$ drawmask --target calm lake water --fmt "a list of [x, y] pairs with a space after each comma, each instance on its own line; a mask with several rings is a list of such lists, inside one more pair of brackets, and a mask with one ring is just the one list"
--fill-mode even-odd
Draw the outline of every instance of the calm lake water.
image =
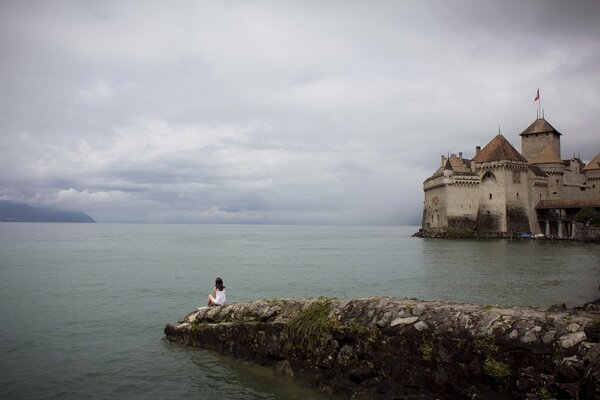
[[600, 278], [600, 246], [570, 242], [495, 241], [453, 241], [410, 238], [418, 227], [330, 227], [304, 226], [77, 224], [0, 223], [0, 397], [15, 399], [157, 398], [172, 399], [211, 398], [238, 399], [326, 399], [322, 394], [274, 379], [270, 371], [197, 349], [184, 348], [161, 340], [165, 324], [204, 304], [217, 276], [223, 276], [229, 303], [261, 298], [322, 296], [349, 297], [380, 295], [401, 296], [491, 304], [548, 306], [555, 303], [580, 304], [598, 297]]

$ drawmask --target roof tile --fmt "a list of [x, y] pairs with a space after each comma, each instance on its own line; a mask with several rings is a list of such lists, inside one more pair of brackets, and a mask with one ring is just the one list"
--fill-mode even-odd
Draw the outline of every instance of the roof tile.
[[500, 161], [518, 161], [527, 163], [527, 160], [500, 134], [499, 134], [491, 140], [474, 158], [473, 161], [478, 163]]

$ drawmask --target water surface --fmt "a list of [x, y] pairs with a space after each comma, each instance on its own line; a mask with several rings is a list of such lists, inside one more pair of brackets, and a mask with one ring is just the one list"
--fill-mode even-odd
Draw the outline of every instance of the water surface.
[[1, 397], [34, 399], [137, 398], [309, 399], [326, 397], [313, 391], [275, 380], [269, 371], [241, 363], [211, 352], [180, 347], [161, 340], [163, 326], [204, 303], [217, 275], [224, 278], [229, 303], [261, 298], [323, 296], [347, 297], [387, 295], [491, 304], [548, 306], [555, 303], [580, 304], [597, 297], [600, 274], [600, 245], [567, 242], [427, 240], [409, 237], [418, 227], [328, 227], [306, 226], [76, 224], [0, 223], [0, 369]]

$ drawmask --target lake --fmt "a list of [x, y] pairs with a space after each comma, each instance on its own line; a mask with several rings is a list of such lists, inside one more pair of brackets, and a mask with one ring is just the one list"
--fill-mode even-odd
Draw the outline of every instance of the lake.
[[0, 223], [0, 331], [1, 397], [14, 399], [193, 398], [257, 399], [324, 399], [328, 396], [275, 379], [269, 370], [242, 363], [202, 349], [184, 348], [162, 340], [165, 324], [204, 304], [217, 276], [223, 277], [229, 302], [242, 302], [259, 298], [327, 296], [339, 297], [396, 296], [486, 304], [546, 306], [564, 302], [571, 307], [599, 297], [600, 246], [569, 241], [443, 240], [411, 238], [418, 227], [279, 226], [249, 225], [69, 224], [37, 223]]

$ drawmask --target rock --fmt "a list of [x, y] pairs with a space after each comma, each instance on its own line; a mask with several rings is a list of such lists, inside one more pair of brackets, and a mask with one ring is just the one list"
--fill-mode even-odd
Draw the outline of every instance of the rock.
[[525, 343], [533, 343], [537, 341], [537, 338], [533, 330], [526, 332], [521, 339], [522, 342]]
[[288, 377], [293, 377], [294, 375], [293, 371], [289, 363], [289, 361], [285, 360], [283, 360], [275, 363], [273, 368], [275, 375], [279, 376]]
[[428, 324], [423, 321], [420, 321], [416, 323], [415, 322], [414, 327], [415, 329], [420, 332], [428, 328]]
[[422, 315], [425, 311], [425, 307], [422, 305], [417, 305], [412, 308], [411, 312], [413, 316], [418, 316]]
[[567, 309], [567, 307], [565, 303], [561, 303], [563, 304], [557, 304], [551, 305], [548, 309], [549, 312], [557, 312], [566, 311]]
[[409, 325], [413, 323], [418, 320], [418, 317], [408, 317], [404, 318], [397, 318], [393, 320], [390, 324], [391, 327], [407, 325]]
[[272, 367], [277, 376], [297, 380], [343, 398], [366, 399], [409, 399], [576, 398], [579, 392], [582, 398], [596, 398], [600, 381], [600, 346], [587, 341], [598, 325], [599, 312], [582, 308], [552, 312], [527, 307], [489, 308], [474, 305], [387, 297], [352, 299], [300, 299], [262, 300], [220, 307], [202, 308], [186, 315], [177, 325], [167, 324], [164, 330], [168, 340], [221, 352], [243, 360]]
[[556, 331], [552, 331], [551, 329], [551, 331], [547, 331], [542, 337], [542, 342], [547, 345], [548, 344], [550, 344], [554, 339], [556, 335]]
[[365, 380], [371, 376], [373, 376], [373, 374], [371, 370], [367, 368], [363, 367], [358, 367], [350, 370], [349, 375], [349, 377], [352, 382], [359, 383], [363, 382]]
[[600, 399], [600, 345], [596, 344], [585, 356], [585, 361], [586, 367], [579, 387], [580, 393], [580, 399], [585, 400]]
[[583, 332], [574, 332], [576, 333], [571, 333], [563, 336], [559, 338], [560, 343], [562, 347], [566, 349], [570, 348], [583, 341], [587, 338], [585, 333]]
[[598, 320], [594, 320], [593, 323], [585, 327], [584, 331], [589, 340], [595, 343], [596, 343], [600, 342], [600, 323], [598, 323]]

